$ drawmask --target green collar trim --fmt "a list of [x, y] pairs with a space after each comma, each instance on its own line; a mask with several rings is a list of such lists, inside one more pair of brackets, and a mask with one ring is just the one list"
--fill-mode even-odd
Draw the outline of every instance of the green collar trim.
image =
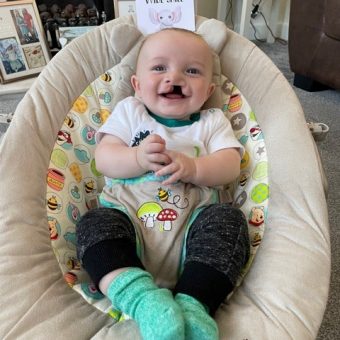
[[197, 112], [190, 115], [189, 120], [180, 120], [169, 118], [167, 118], [161, 117], [153, 113], [147, 108], [146, 107], [148, 114], [158, 122], [163, 125], [169, 127], [180, 127], [190, 125], [199, 120], [200, 118], [200, 112]]

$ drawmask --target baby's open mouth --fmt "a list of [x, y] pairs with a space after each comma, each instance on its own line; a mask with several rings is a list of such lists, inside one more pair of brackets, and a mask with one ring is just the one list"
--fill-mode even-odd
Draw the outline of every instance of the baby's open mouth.
[[172, 91], [166, 93], [162, 93], [161, 96], [162, 96], [169, 99], [176, 99], [185, 98], [185, 96], [182, 92], [182, 90], [181, 86], [173, 86]]

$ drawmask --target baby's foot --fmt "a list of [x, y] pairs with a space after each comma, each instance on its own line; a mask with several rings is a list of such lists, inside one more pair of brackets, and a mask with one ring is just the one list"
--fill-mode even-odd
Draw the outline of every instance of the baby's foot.
[[144, 340], [184, 340], [184, 322], [181, 309], [175, 301], [171, 292], [167, 289], [161, 289], [157, 287], [153, 281], [152, 276], [147, 272], [137, 268], [131, 268], [116, 277], [109, 286], [107, 293], [115, 308], [116, 308], [133, 318], [137, 322], [142, 336]]
[[218, 340], [218, 328], [216, 323], [213, 319], [207, 312], [203, 305], [198, 300], [188, 295], [179, 293], [175, 296], [175, 300], [181, 308], [183, 313], [185, 328], [185, 339], [192, 340]]

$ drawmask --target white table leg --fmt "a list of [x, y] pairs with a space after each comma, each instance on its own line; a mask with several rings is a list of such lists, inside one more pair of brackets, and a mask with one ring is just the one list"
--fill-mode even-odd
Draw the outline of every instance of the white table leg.
[[252, 0], [243, 0], [242, 3], [239, 25], [239, 33], [244, 36], [248, 38], [249, 38], [250, 34], [249, 30], [250, 26], [250, 15], [253, 7], [252, 6]]
[[227, 0], [218, 0], [217, 13], [216, 18], [219, 20], [224, 22], [225, 21], [225, 17], [227, 12]]
[[[284, 13], [286, 6], [285, 2], [280, 0], [271, 0], [271, 4], [270, 17], [268, 24], [272, 31], [275, 37], [276, 36], [280, 36], [279, 32], [277, 32], [277, 25], [280, 17], [280, 13]], [[272, 36], [269, 31], [267, 37], [267, 42], [270, 43], [274, 43], [275, 40], [273, 36]]]
[[[252, 0], [241, 0], [243, 1], [236, 0], [232, 0], [232, 4], [233, 8], [232, 9], [234, 17], [235, 25], [235, 31], [240, 34], [250, 39], [250, 16], [252, 8]], [[225, 19], [229, 2], [228, 0], [218, 0], [217, 16], [216, 16], [218, 20], [225, 22]]]

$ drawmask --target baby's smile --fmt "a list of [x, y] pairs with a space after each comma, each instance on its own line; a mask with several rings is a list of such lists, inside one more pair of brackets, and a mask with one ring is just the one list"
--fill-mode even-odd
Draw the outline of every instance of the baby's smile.
[[163, 93], [161, 93], [161, 97], [162, 96], [168, 99], [179, 99], [187, 97], [182, 93], [182, 89], [181, 86], [178, 86], [176, 85], [172, 87], [169, 92]]

